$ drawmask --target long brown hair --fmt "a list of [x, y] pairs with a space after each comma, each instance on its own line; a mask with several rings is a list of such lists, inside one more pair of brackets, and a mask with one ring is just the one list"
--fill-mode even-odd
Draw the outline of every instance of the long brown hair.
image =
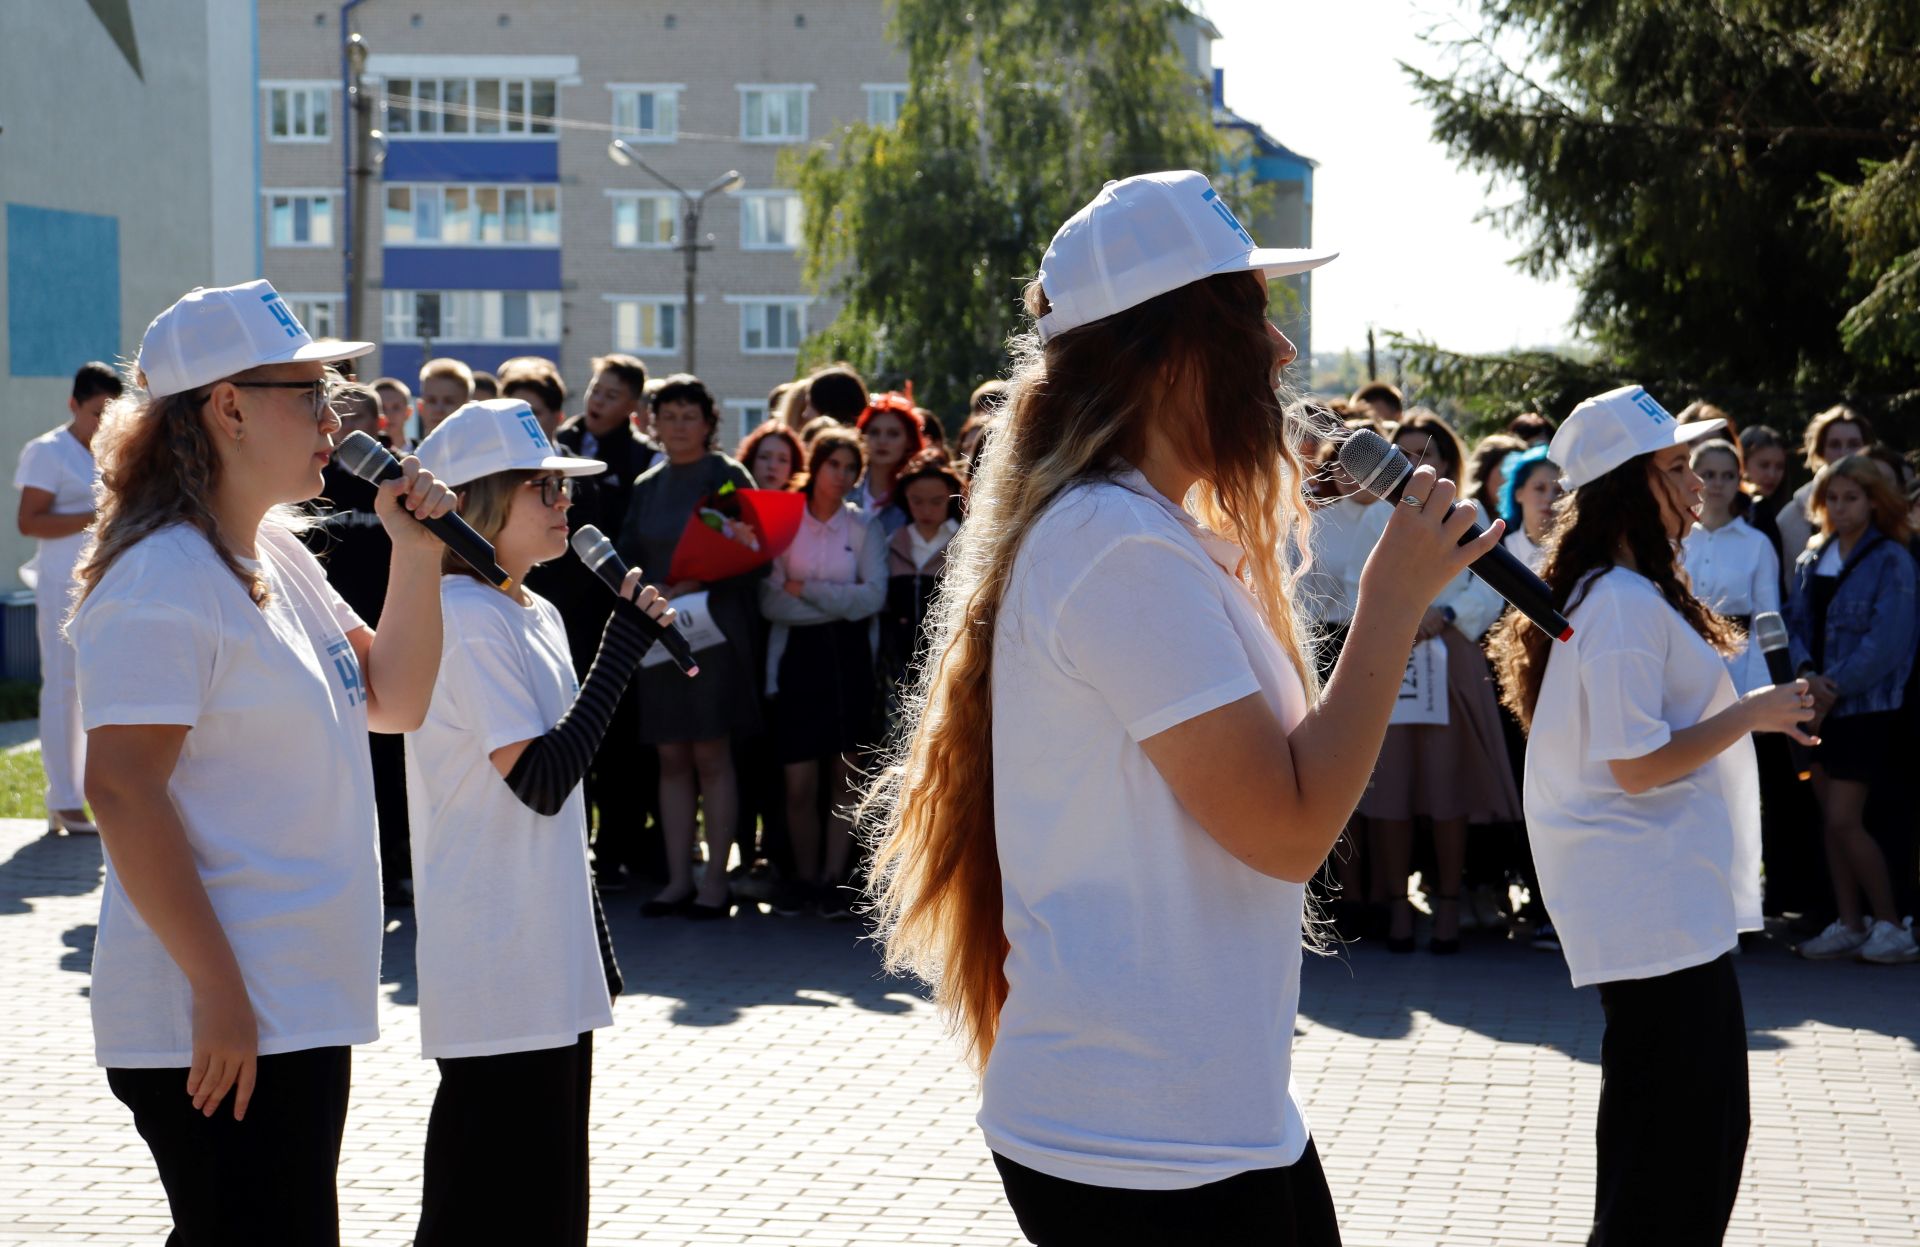
[[[221, 478], [221, 462], [202, 415], [211, 386], [155, 399], [132, 387], [106, 408], [91, 447], [101, 472], [97, 518], [76, 567], [75, 609], [88, 597], [115, 562], [138, 541], [173, 524], [186, 524], [199, 531], [257, 605], [264, 606], [270, 597], [264, 573], [241, 563], [221, 531], [211, 505]], [[279, 505], [268, 512], [265, 521], [295, 532], [305, 528], [310, 521], [292, 508]]]
[[[861, 821], [875, 848], [870, 885], [886, 965], [924, 978], [981, 1068], [990, 1054], [1007, 989], [1001, 882], [995, 835], [991, 681], [994, 635], [1021, 540], [1050, 503], [1076, 482], [1104, 477], [1144, 455], [1150, 421], [1166, 421], [1189, 464], [1204, 465], [1193, 502], [1199, 520], [1246, 550], [1246, 577], [1268, 625], [1310, 690], [1315, 679], [1294, 614], [1282, 547], [1290, 532], [1304, 555], [1307, 513], [1300, 485], [1305, 473], [1288, 437], [1287, 414], [1272, 385], [1273, 347], [1267, 335], [1266, 298], [1253, 273], [1209, 277], [1041, 344], [1031, 334], [1015, 340], [1016, 365], [1004, 417], [976, 465], [968, 519], [950, 547], [947, 570], [930, 613], [930, 656], [904, 700], [905, 719], [861, 805]], [[1027, 309], [1037, 317], [1048, 309], [1037, 282], [1027, 290]]]
[[[1642, 455], [1573, 490], [1555, 509], [1542, 578], [1548, 585], [1554, 607], [1566, 615], [1585, 597], [1591, 573], [1607, 574], [1615, 565], [1623, 541], [1639, 574], [1647, 578], [1695, 632], [1726, 656], [1737, 652], [1743, 638], [1738, 629], [1695, 598], [1678, 574], [1675, 546], [1668, 533], [1650, 469], [1652, 457]], [[1517, 611], [1508, 611], [1495, 627], [1489, 641], [1505, 705], [1529, 729], [1553, 639]]]

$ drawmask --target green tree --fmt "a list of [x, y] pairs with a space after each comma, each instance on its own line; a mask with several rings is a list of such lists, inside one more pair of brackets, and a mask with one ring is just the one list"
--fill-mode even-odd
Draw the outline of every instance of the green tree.
[[894, 0], [890, 14], [894, 36], [910, 57], [908, 100], [896, 127], [853, 125], [787, 164], [785, 174], [804, 200], [803, 262], [806, 281], [844, 303], [836, 320], [806, 345], [803, 363], [845, 358], [877, 378], [912, 377], [920, 403], [947, 414], [961, 411], [974, 384], [1005, 369], [1007, 337], [1019, 326], [1023, 285], [1035, 272], [1054, 230], [1110, 179], [1167, 168], [1222, 169], [1230, 152], [1212, 125], [1207, 89], [1184, 69], [1171, 35], [1188, 10], [1171, 0]]
[[[1406, 67], [1434, 114], [1434, 132], [1468, 168], [1517, 181], [1521, 198], [1487, 214], [1524, 241], [1516, 263], [1530, 274], [1572, 272], [1580, 288], [1579, 321], [1596, 349], [1593, 359], [1534, 352], [1486, 359], [1460, 355], [1427, 341], [1394, 341], [1430, 386], [1477, 404], [1484, 413], [1535, 405], [1563, 414], [1570, 399], [1633, 378], [1675, 402], [1710, 396], [1745, 417], [1791, 421], [1843, 396], [1886, 413], [1920, 410], [1920, 51], [1920, 3], [1857, 0], [1482, 0], [1480, 31], [1449, 41], [1452, 70], [1436, 76]], [[1502, 53], [1517, 43], [1534, 49], [1523, 64]]]

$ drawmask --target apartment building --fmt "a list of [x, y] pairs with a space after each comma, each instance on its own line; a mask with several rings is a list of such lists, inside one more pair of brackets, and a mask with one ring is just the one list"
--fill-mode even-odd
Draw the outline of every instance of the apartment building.
[[[658, 374], [695, 368], [727, 408], [729, 437], [764, 418], [767, 391], [794, 374], [799, 342], [831, 321], [837, 309], [803, 289], [799, 269], [800, 199], [777, 184], [780, 154], [827, 140], [847, 121], [892, 122], [906, 98], [907, 58], [887, 40], [883, 0], [557, 0], [538, 6], [506, 0], [359, 0], [346, 14], [367, 49], [359, 73], [372, 98], [380, 159], [362, 205], [346, 164], [342, 10], [320, 0], [259, 0], [259, 227], [266, 273], [315, 335], [348, 332], [343, 240], [364, 221], [369, 293], [357, 336], [381, 342], [377, 371], [411, 379], [428, 355], [452, 355], [489, 370], [513, 355], [553, 357], [576, 390], [584, 388], [591, 357], [613, 349], [638, 355]], [[1224, 108], [1210, 65], [1215, 28], [1198, 18], [1175, 31], [1200, 92], [1214, 91], [1216, 125], [1254, 131], [1256, 178], [1285, 183], [1255, 232], [1269, 246], [1309, 245], [1312, 166]], [[690, 310], [685, 297], [684, 200], [665, 181], [696, 195], [732, 171], [739, 184], [707, 199], [699, 226], [697, 292]], [[617, 165], [607, 150], [618, 137], [647, 168]], [[1306, 350], [1306, 319], [1286, 327]], [[1311, 278], [1290, 279], [1305, 299]]]
[[[906, 57], [887, 42], [881, 0], [704, 0], [700, 3], [561, 0], [543, 5], [363, 0], [347, 18], [367, 46], [362, 76], [371, 91], [383, 154], [363, 211], [354, 211], [345, 151], [340, 10], [330, 3], [260, 0], [261, 228], [267, 274], [314, 333], [346, 333], [344, 242], [355, 218], [367, 222], [371, 316], [355, 332], [380, 341], [379, 372], [410, 378], [428, 353], [454, 355], [481, 369], [523, 353], [553, 357], [576, 389], [584, 387], [590, 358], [611, 349], [640, 355], [656, 373], [686, 370], [691, 336], [696, 369], [727, 407], [729, 435], [764, 418], [767, 390], [793, 375], [800, 340], [829, 322], [835, 309], [804, 291], [798, 270], [799, 198], [776, 184], [780, 153], [827, 138], [847, 120], [892, 121], [905, 97]], [[706, 200], [691, 325], [685, 300], [684, 201], [660, 179], [697, 194], [732, 171], [739, 184]], [[611, 139], [623, 138], [649, 170], [616, 164], [607, 151]]]

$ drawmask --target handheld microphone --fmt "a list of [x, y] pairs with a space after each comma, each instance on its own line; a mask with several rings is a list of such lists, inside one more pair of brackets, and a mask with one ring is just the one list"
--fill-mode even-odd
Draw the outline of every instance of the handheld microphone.
[[660, 624], [620, 592], [628, 570], [609, 539], [593, 525], [583, 525], [570, 539], [573, 550], [583, 563], [600, 577], [616, 595], [619, 601], [664, 648], [671, 659], [689, 677], [697, 675], [699, 669], [684, 634], [678, 627]]
[[[489, 583], [503, 590], [512, 591], [515, 581], [496, 564], [494, 547], [456, 513], [450, 513], [440, 517], [419, 519], [422, 524]], [[377, 486], [402, 475], [402, 467], [393, 454], [367, 433], [356, 431], [345, 438], [336, 449], [335, 459], [355, 476]]]
[[[1771, 681], [1776, 685], [1791, 683], [1797, 678], [1792, 669], [1788, 631], [1781, 614], [1770, 611], [1757, 614], [1752, 619], [1752, 637], [1764, 656]], [[1811, 780], [1811, 757], [1807, 748], [1798, 741], [1789, 738], [1788, 744], [1793, 767], [1798, 778], [1803, 781]]]
[[[1574, 628], [1552, 605], [1551, 592], [1545, 582], [1500, 543], [1472, 563], [1471, 570], [1528, 619], [1558, 641], [1570, 640]], [[1358, 429], [1348, 436], [1337, 453], [1340, 466], [1364, 490], [1389, 503], [1398, 505], [1398, 495], [1415, 468], [1400, 450], [1371, 429]], [[1463, 547], [1485, 533], [1486, 527], [1475, 521], [1458, 542]]]

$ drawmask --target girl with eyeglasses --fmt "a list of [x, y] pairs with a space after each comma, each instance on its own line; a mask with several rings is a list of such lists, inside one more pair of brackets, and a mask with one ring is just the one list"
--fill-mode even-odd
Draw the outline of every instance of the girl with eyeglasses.
[[97, 1058], [155, 1158], [175, 1222], [175, 1239], [196, 1244], [338, 1244], [335, 1177], [350, 1085], [350, 1045], [375, 1039], [381, 927], [376, 821], [367, 730], [409, 731], [425, 716], [442, 649], [437, 540], [415, 519], [446, 514], [452, 495], [408, 457], [401, 477], [380, 487], [375, 507], [393, 542], [392, 571], [377, 636], [340, 597], [295, 534], [303, 518], [290, 507], [318, 495], [339, 424], [328, 404], [328, 363], [373, 351], [372, 343], [314, 343], [268, 282], [190, 292], [148, 326], [133, 379], [141, 389], [110, 406], [94, 445], [103, 472], [98, 521], [77, 570], [82, 596], [70, 622], [88, 751], [85, 783], [108, 861], [91, 988]]

